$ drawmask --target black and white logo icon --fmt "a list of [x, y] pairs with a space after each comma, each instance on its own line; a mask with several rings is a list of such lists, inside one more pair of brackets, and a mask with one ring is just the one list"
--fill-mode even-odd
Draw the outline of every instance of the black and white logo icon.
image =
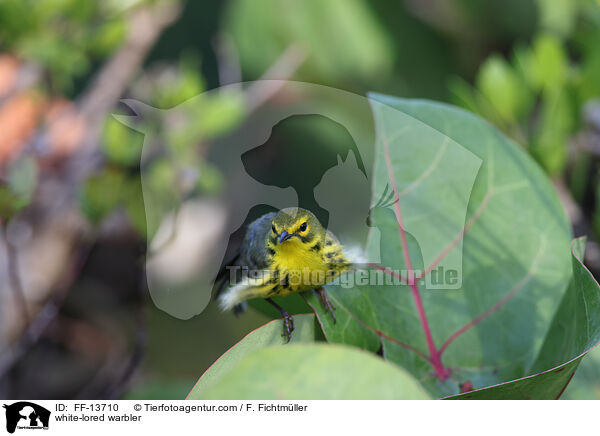
[[50, 411], [43, 407], [31, 402], [22, 401], [11, 404], [2, 406], [6, 409], [6, 430], [10, 433], [14, 433], [16, 429], [48, 429], [50, 415]]

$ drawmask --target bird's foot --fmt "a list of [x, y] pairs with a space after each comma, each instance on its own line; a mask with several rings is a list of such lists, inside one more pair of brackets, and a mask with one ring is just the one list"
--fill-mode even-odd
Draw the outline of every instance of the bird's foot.
[[324, 287], [321, 287], [316, 290], [317, 294], [318, 293], [321, 303], [326, 310], [328, 311], [332, 318], [334, 325], [336, 322], [336, 318], [334, 313], [335, 307], [332, 302], [329, 298], [327, 293]]
[[292, 316], [285, 310], [274, 301], [270, 298], [266, 298], [266, 301], [278, 310], [281, 314], [283, 319], [284, 331], [282, 335], [287, 339], [286, 342], [288, 344], [291, 338], [291, 334], [294, 329], [294, 321]]
[[282, 311], [284, 329], [284, 333], [282, 334], [286, 339], [286, 343], [289, 343], [291, 339], [291, 334], [294, 330], [294, 321], [292, 316], [286, 311]]

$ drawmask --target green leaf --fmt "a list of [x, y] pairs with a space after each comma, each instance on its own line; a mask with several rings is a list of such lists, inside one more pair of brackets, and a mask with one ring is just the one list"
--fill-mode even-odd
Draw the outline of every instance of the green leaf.
[[[306, 303], [300, 294], [293, 294], [285, 297], [278, 297], [272, 298], [275, 302], [286, 309], [291, 314], [304, 314], [312, 311], [311, 309]], [[248, 305], [252, 308], [272, 318], [277, 318], [281, 317], [281, 313], [264, 299], [253, 299], [248, 301]]]
[[[576, 87], [580, 102], [584, 103], [588, 100], [600, 96], [600, 81], [597, 79], [600, 75], [600, 51], [597, 47], [597, 44], [594, 44], [594, 49], [587, 52], [584, 57], [579, 74], [576, 80]], [[600, 29], [598, 29], [595, 37], [589, 39], [596, 41], [600, 34]]]
[[550, 399], [556, 399], [569, 382], [581, 359], [576, 359], [545, 372], [487, 388], [445, 398], [445, 399], [482, 400], [492, 399], [497, 400]]
[[507, 61], [498, 56], [492, 56], [485, 61], [478, 74], [477, 81], [477, 85], [480, 90], [504, 121], [514, 122], [527, 111], [531, 104], [532, 98], [524, 82]]
[[[283, 327], [281, 320], [274, 320], [251, 332], [247, 335], [237, 344], [220, 357], [200, 378], [190, 393], [187, 399], [197, 399], [201, 397], [208, 388], [216, 383], [233, 368], [246, 356], [257, 349], [275, 345], [281, 345], [285, 343], [285, 339], [282, 335]], [[290, 339], [290, 343], [312, 342], [315, 340], [315, 318], [313, 314], [294, 315], [295, 329]]]
[[109, 161], [125, 166], [135, 166], [140, 164], [140, 160], [144, 138], [142, 134], [130, 128], [113, 117], [108, 117], [103, 132], [104, 139], [103, 143], [104, 151]]
[[145, 206], [143, 197], [140, 176], [135, 176], [130, 177], [124, 187], [122, 196], [126, 213], [132, 225], [139, 234], [144, 237], [147, 236]]
[[11, 218], [20, 208], [19, 206], [20, 200], [7, 186], [0, 185], [0, 219], [7, 220]]
[[568, 58], [562, 43], [557, 37], [548, 34], [544, 34], [537, 37], [533, 44], [533, 49], [529, 63], [531, 74], [532, 83], [535, 89], [547, 91], [553, 91], [564, 84], [568, 76], [569, 70]]
[[555, 315], [541, 350], [530, 371], [537, 374], [515, 381], [453, 397], [457, 399], [546, 399], [559, 397], [566, 387], [581, 361], [592, 348], [600, 342], [600, 288], [591, 274], [582, 263], [585, 239], [581, 238], [573, 241], [573, 253], [572, 257], [573, 275], [568, 288]]
[[[374, 203], [391, 181], [387, 168], [384, 143], [389, 145], [389, 159], [401, 198], [399, 202], [413, 269], [433, 268], [418, 284], [436, 349], [448, 345], [442, 355], [442, 363], [452, 374], [444, 381], [432, 376], [432, 365], [421, 355], [429, 355], [429, 349], [411, 290], [405, 285], [359, 286], [349, 289], [341, 285], [327, 286], [336, 308], [337, 324], [332, 324], [315, 296], [310, 297], [328, 341], [370, 345], [374, 338], [379, 340], [385, 358], [403, 367], [420, 380], [433, 395], [441, 397], [459, 393], [461, 383], [468, 381], [477, 389], [527, 376], [538, 356], [571, 276], [571, 263], [569, 257], [570, 227], [554, 189], [542, 171], [525, 152], [486, 122], [467, 112], [442, 104], [374, 95], [373, 107], [378, 137], [373, 183]], [[369, 255], [380, 248], [381, 264], [392, 269], [406, 269], [401, 238], [393, 208], [376, 207], [372, 213], [374, 225], [370, 234]]]
[[566, 165], [567, 159], [569, 138], [575, 123], [574, 109], [564, 88], [557, 88], [555, 91], [546, 93], [542, 101], [540, 115], [540, 120], [536, 128], [530, 149], [531, 153], [546, 170], [551, 175], [556, 175], [561, 173]]
[[454, 103], [474, 113], [480, 113], [480, 107], [476, 94], [476, 90], [466, 81], [459, 77], [453, 77], [447, 86], [451, 94]]
[[570, 33], [575, 22], [582, 2], [578, 0], [536, 0], [540, 17], [540, 24], [542, 28], [553, 31], [557, 33], [565, 36]]
[[87, 179], [80, 192], [80, 206], [83, 212], [92, 223], [97, 224], [109, 214], [115, 210], [122, 200], [122, 190], [125, 186], [126, 180], [122, 172], [108, 168], [102, 172]]
[[10, 189], [20, 200], [21, 204], [28, 204], [33, 193], [37, 185], [38, 173], [37, 165], [34, 159], [29, 157], [24, 156], [19, 159], [9, 167], [8, 174], [8, 185]]
[[8, 220], [19, 211], [30, 204], [34, 192], [37, 186], [38, 178], [38, 169], [36, 161], [31, 157], [23, 156], [8, 166], [7, 181], [4, 183], [0, 182], [0, 219]]
[[227, 374], [200, 396], [193, 396], [194, 399], [377, 399], [429, 399], [428, 395], [416, 380], [405, 371], [369, 353], [348, 347], [319, 344], [295, 344], [261, 349], [245, 357]]

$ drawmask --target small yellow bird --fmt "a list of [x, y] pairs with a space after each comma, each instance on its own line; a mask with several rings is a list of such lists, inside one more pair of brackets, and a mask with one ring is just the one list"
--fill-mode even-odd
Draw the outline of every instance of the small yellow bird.
[[[223, 310], [236, 309], [244, 301], [256, 298], [263, 298], [281, 312], [284, 321], [285, 335], [288, 341], [294, 328], [293, 319], [285, 310], [270, 298], [299, 292], [316, 290], [324, 307], [328, 310], [335, 323], [334, 308], [322, 286], [332, 281], [353, 265], [337, 238], [329, 231], [325, 230], [313, 213], [301, 208], [287, 208], [275, 213], [268, 213], [249, 224], [238, 254], [231, 262], [222, 269], [216, 279], [221, 284], [216, 296]], [[228, 288], [226, 270], [233, 268], [236, 273], [236, 283], [229, 283]]]

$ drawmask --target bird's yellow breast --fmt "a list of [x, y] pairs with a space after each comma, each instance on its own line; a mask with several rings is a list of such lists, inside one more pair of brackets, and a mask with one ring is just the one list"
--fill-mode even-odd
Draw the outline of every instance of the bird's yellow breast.
[[298, 239], [293, 239], [283, 244], [278, 245], [272, 258], [274, 263], [280, 266], [278, 267], [285, 270], [301, 270], [305, 268], [312, 270], [326, 269], [328, 265], [324, 262], [320, 251], [316, 250], [311, 250], [308, 246]]
[[[307, 244], [298, 239], [294, 239], [273, 247], [274, 254], [271, 256], [270, 269], [276, 272], [279, 284], [276, 288], [277, 295], [282, 296], [297, 292], [315, 289], [332, 281], [348, 266], [339, 246], [331, 247], [324, 243], [316, 244]], [[336, 257], [326, 256], [327, 251], [336, 248]]]

